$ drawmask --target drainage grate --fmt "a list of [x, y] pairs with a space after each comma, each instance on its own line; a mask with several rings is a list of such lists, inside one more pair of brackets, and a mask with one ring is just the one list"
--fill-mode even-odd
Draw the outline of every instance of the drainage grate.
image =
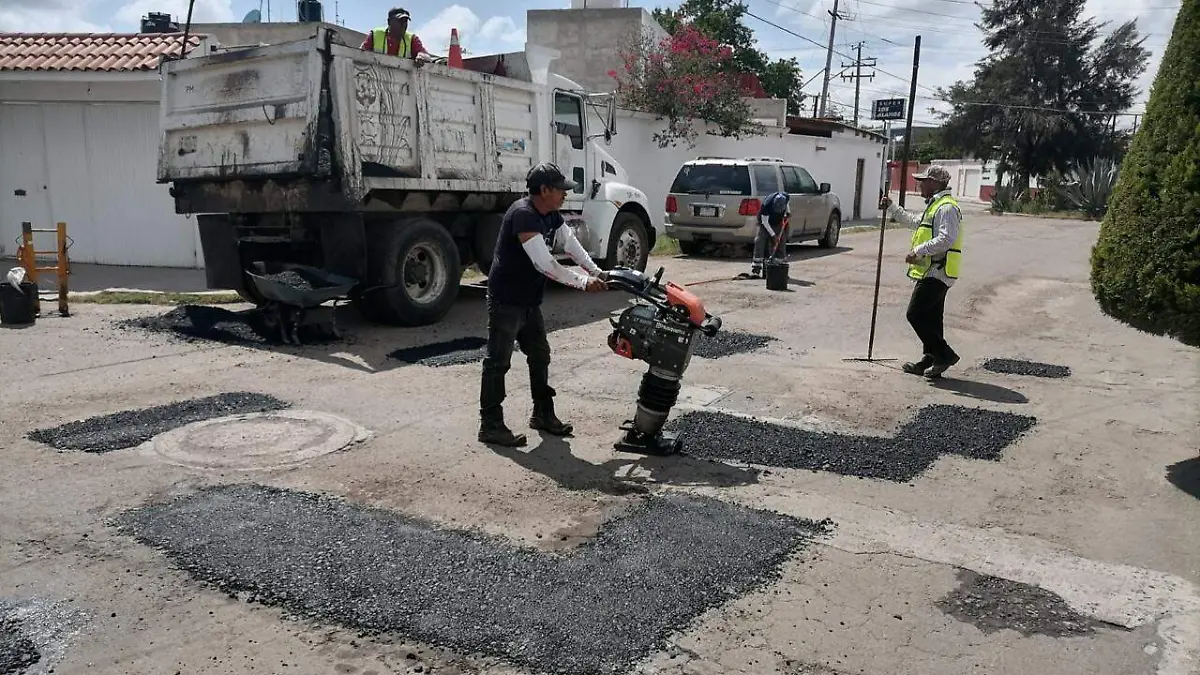
[[20, 625], [16, 620], [7, 618], [0, 618], [0, 675], [20, 675], [26, 672], [29, 667], [40, 661], [41, 655], [32, 641], [25, 637]]
[[1093, 634], [1098, 627], [1108, 625], [1075, 612], [1059, 595], [1038, 587], [991, 576], [981, 575], [969, 570], [958, 570], [959, 586], [935, 604], [945, 613], [961, 621], [974, 625], [986, 634], [1008, 629], [1016, 631], [1028, 637], [1035, 634], [1056, 637], [1066, 637]]
[[486, 353], [487, 339], [479, 337], [467, 337], [397, 350], [389, 354], [390, 358], [409, 363], [435, 367], [468, 364], [482, 361]]
[[663, 646], [669, 637], [704, 612], [775, 579], [780, 565], [799, 547], [828, 528], [828, 522], [816, 523], [712, 500], [675, 495], [650, 498], [636, 506], [629, 515], [604, 525], [594, 540], [565, 555], [518, 548], [502, 540], [463, 531], [447, 530], [392, 512], [353, 505], [337, 499], [269, 487], [243, 484], [218, 486], [170, 502], [145, 506], [120, 515], [116, 526], [143, 543], [164, 551], [171, 561], [201, 581], [304, 616], [370, 632], [396, 632], [409, 639], [498, 657], [543, 672], [600, 674], [624, 670]]
[[714, 337], [708, 337], [698, 332], [693, 353], [696, 357], [711, 359], [717, 359], [741, 353], [745, 353], [761, 349], [771, 342], [776, 341], [774, 337], [734, 331], [719, 331]]
[[667, 426], [682, 433], [685, 454], [704, 459], [737, 461], [757, 465], [825, 471], [851, 476], [907, 482], [921, 474], [943, 454], [957, 454], [977, 459], [997, 460], [1007, 446], [1034, 426], [1036, 418], [995, 411], [935, 404], [922, 409], [915, 419], [906, 424], [892, 437], [860, 436], [816, 432], [710, 411], [690, 412], [670, 422]]
[[993, 372], [1047, 378], [1064, 378], [1070, 376], [1070, 368], [1063, 366], [1022, 360], [1006, 359], [989, 359], [982, 364], [983, 368]]
[[121, 412], [68, 423], [57, 427], [33, 431], [28, 434], [28, 439], [62, 450], [74, 450], [92, 453], [102, 453], [136, 446], [161, 433], [198, 421], [239, 414], [271, 411], [287, 408], [290, 404], [268, 395], [241, 392], [223, 394], [173, 403], [150, 408]]

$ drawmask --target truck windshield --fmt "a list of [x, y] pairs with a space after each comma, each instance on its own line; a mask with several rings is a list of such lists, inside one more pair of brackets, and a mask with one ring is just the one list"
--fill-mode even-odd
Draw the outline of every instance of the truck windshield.
[[716, 194], [749, 196], [751, 192], [750, 175], [747, 167], [742, 165], [697, 164], [682, 166], [673, 183], [670, 192], [681, 194]]

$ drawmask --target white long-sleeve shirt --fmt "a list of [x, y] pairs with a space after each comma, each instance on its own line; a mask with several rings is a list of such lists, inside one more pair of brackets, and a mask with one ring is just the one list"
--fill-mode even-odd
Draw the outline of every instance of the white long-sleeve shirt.
[[[933, 217], [933, 238], [923, 244], [916, 247], [912, 252], [918, 256], [938, 256], [950, 250], [958, 236], [961, 225], [961, 212], [951, 204], [945, 204], [938, 208]], [[911, 228], [915, 228], [920, 225], [925, 210], [914, 214], [903, 209], [893, 202], [889, 205], [888, 212], [889, 216]], [[927, 276], [939, 279], [949, 287], [953, 286], [956, 280], [947, 276], [944, 270], [935, 265], [927, 271]], [[941, 198], [950, 194], [950, 190], [942, 190], [926, 201], [926, 206]]]
[[528, 239], [522, 245], [535, 268], [547, 277], [565, 285], [578, 289], [585, 289], [590, 276], [598, 277], [602, 272], [576, 237], [572, 228], [567, 223], [557, 227], [553, 244], [554, 248], [561, 247], [576, 264], [586, 270], [588, 274], [584, 274], [575, 269], [566, 267], [557, 261], [543, 237], [535, 236]]

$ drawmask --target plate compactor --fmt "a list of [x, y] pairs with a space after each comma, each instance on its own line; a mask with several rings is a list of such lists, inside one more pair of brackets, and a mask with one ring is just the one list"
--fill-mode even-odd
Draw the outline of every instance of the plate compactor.
[[637, 270], [617, 268], [608, 273], [608, 287], [628, 292], [637, 298], [628, 308], [613, 313], [610, 321], [614, 329], [608, 339], [608, 345], [617, 355], [649, 363], [649, 368], [641, 380], [634, 420], [626, 420], [621, 428], [626, 434], [614, 445], [618, 452], [660, 456], [678, 453], [682, 448], [682, 440], [673, 432], [664, 432], [663, 428], [680, 392], [682, 374], [689, 365], [698, 331], [711, 338], [721, 329], [721, 319], [708, 314], [699, 298], [686, 289], [672, 282], [659, 283], [664, 271], [661, 267], [652, 279]]

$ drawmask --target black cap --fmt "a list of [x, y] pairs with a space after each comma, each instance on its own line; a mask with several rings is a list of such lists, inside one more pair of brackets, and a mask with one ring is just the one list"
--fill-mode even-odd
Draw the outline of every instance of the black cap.
[[531, 194], [538, 194], [542, 186], [572, 191], [578, 187], [576, 183], [567, 179], [558, 167], [552, 163], [542, 163], [532, 167], [527, 174], [527, 188]]
[[394, 18], [399, 19], [410, 19], [409, 12], [405, 9], [397, 7], [392, 9], [388, 13], [388, 18], [389, 20]]

